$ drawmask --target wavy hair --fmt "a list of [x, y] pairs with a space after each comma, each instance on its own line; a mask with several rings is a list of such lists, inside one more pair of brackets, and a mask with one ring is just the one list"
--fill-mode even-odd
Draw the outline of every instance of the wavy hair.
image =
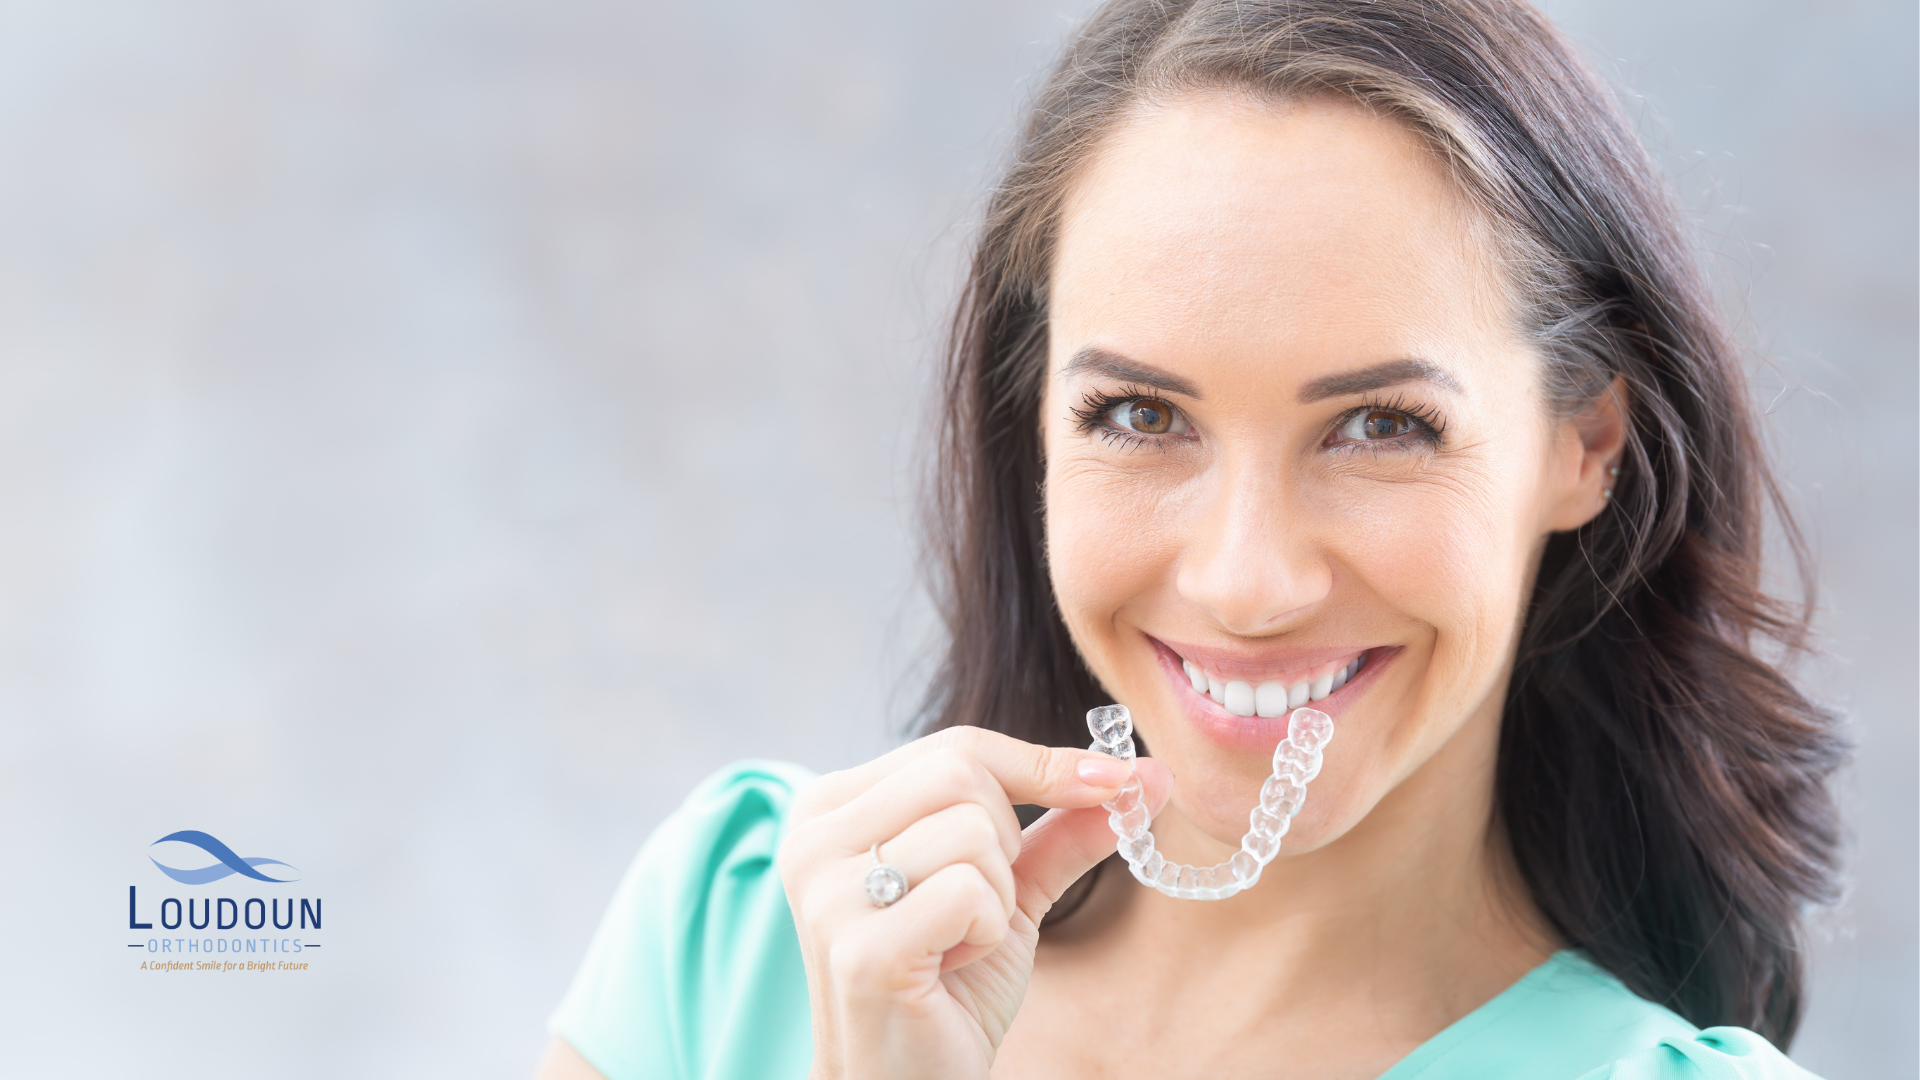
[[[1666, 186], [1602, 85], [1555, 29], [1528, 5], [1500, 0], [1112, 0], [1082, 27], [1038, 93], [1012, 163], [991, 196], [945, 356], [937, 463], [928, 490], [930, 562], [949, 640], [922, 726], [978, 725], [1054, 746], [1084, 742], [1083, 711], [1105, 700], [1055, 609], [1044, 550], [1038, 408], [1045, 367], [1046, 282], [1060, 206], [1077, 171], [1131, 109], [1184, 92], [1229, 88], [1280, 100], [1336, 94], [1423, 135], [1484, 218], [1522, 326], [1541, 358], [1553, 407], [1570, 413], [1620, 378], [1628, 389], [1629, 435], [1610, 509], [1579, 530], [1550, 537], [1526, 619], [1501, 725], [1495, 810], [1532, 897], [1561, 937], [1641, 994], [1701, 1026], [1741, 1024], [1787, 1046], [1803, 1011], [1802, 911], [1835, 899], [1840, 827], [1825, 780], [1848, 753], [1834, 716], [1798, 691], [1780, 667], [1806, 649], [1812, 565], [1768, 465], [1734, 341], [1722, 322]], [[1770, 510], [1809, 598], [1798, 604], [1772, 599], [1761, 587], [1762, 532]]]

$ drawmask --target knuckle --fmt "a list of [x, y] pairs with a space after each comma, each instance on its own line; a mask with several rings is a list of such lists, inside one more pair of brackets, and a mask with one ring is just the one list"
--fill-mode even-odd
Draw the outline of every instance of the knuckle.
[[[996, 924], [1008, 918], [1006, 897], [984, 869], [972, 862], [950, 864], [939, 873], [936, 888], [938, 906], [951, 918], [975, 925]], [[978, 938], [970, 938], [975, 944]]]
[[1054, 748], [1036, 744], [1023, 744], [1022, 763], [1034, 785], [1041, 788], [1057, 787], [1063, 781], [1066, 767], [1065, 755], [1058, 754]]
[[969, 869], [973, 871], [966, 879], [965, 897], [968, 904], [979, 914], [987, 917], [987, 921], [993, 922], [1006, 916], [1005, 899], [1001, 891], [983, 870], [969, 863]]
[[970, 845], [986, 850], [998, 851], [1003, 847], [1000, 827], [994, 816], [986, 807], [974, 802], [967, 802], [956, 807], [957, 827]]
[[813, 860], [812, 830], [801, 825], [789, 832], [776, 849], [775, 866], [783, 882], [790, 885], [799, 879]]
[[945, 907], [950, 907], [957, 897], [964, 898], [968, 892], [967, 878], [980, 872], [968, 861], [957, 861], [948, 863], [930, 875], [922, 887], [930, 896], [930, 902], [935, 902]]
[[954, 863], [954, 888], [959, 897], [966, 902], [976, 905], [984, 898], [991, 895], [998, 897], [983, 869], [974, 862]]
[[977, 748], [981, 743], [981, 738], [985, 733], [984, 729], [969, 725], [957, 725], [942, 729], [928, 736], [930, 744], [941, 749], [969, 752]]
[[1026, 752], [1017, 748], [1036, 749], [1044, 753], [1045, 747], [1033, 747], [1002, 734], [971, 726], [959, 726], [946, 729], [928, 738], [936, 740], [933, 755], [952, 759], [960, 769], [951, 777], [954, 782], [984, 798], [1004, 799], [1005, 793], [992, 771], [983, 763], [983, 759], [999, 762], [1005, 758], [1008, 747], [1016, 748], [1016, 770], [1027, 767], [1017, 756]]
[[943, 747], [926, 756], [924, 767], [928, 774], [927, 780], [946, 791], [964, 791], [972, 786], [976, 767], [970, 757], [954, 748]]
[[[999, 873], [990, 874], [983, 868], [978, 876], [977, 887], [983, 895], [991, 900], [996, 907], [1001, 903], [1001, 891], [998, 881], [1006, 875]], [[995, 866], [994, 870], [998, 871], [1006, 868]]]
[[823, 833], [828, 830], [820, 818], [809, 821], [792, 823], [776, 850], [783, 857], [805, 860], [812, 858], [821, 846]]
[[783, 883], [792, 883], [800, 865], [800, 860], [795, 850], [795, 834], [790, 833], [780, 844], [776, 850], [774, 862], [775, 868]]
[[805, 784], [796, 795], [789, 820], [797, 824], [810, 821], [825, 814], [834, 807], [832, 793], [847, 783], [848, 779], [845, 771], [824, 774]]

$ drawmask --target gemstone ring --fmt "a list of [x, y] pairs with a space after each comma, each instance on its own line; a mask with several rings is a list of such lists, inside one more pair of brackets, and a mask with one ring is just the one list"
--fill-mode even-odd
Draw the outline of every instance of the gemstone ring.
[[872, 904], [877, 907], [887, 907], [899, 901], [908, 892], [908, 884], [905, 875], [897, 868], [881, 862], [878, 852], [879, 843], [874, 843], [870, 852], [874, 863], [865, 876], [865, 889]]

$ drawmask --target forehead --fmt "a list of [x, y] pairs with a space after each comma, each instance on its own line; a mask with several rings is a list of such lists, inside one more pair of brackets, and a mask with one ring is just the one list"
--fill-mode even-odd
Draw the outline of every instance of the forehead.
[[1145, 107], [1111, 133], [1076, 181], [1063, 208], [1049, 289], [1056, 353], [1095, 338], [1110, 346], [1170, 357], [1200, 344], [1222, 360], [1296, 355], [1338, 365], [1396, 355], [1457, 354], [1469, 339], [1502, 335], [1505, 321], [1492, 265], [1479, 238], [1476, 215], [1425, 141], [1403, 125], [1334, 99], [1276, 103], [1234, 93], [1210, 93]]

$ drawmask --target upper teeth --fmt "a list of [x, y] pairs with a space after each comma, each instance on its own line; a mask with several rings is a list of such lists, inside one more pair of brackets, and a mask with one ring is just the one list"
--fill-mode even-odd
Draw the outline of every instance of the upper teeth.
[[1190, 661], [1183, 660], [1183, 668], [1196, 692], [1205, 693], [1231, 713], [1241, 716], [1279, 717], [1312, 701], [1319, 701], [1341, 687], [1360, 670], [1365, 660], [1362, 652], [1343, 665], [1325, 668], [1314, 677], [1303, 678], [1290, 686], [1280, 682], [1262, 682], [1256, 686], [1245, 681], [1223, 681], [1206, 673]]

